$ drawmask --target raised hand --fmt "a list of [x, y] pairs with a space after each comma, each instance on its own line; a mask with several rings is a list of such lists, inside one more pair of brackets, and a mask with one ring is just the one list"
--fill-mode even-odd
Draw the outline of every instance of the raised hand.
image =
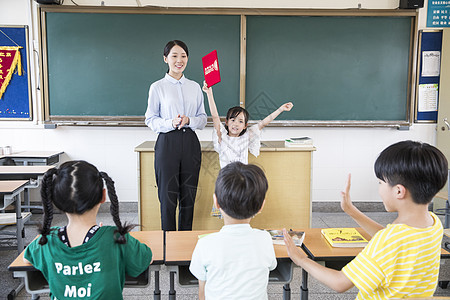
[[289, 111], [291, 110], [293, 106], [292, 102], [287, 102], [289, 103], [286, 103], [280, 106], [280, 109], [283, 111]]
[[342, 199], [341, 200], [341, 207], [344, 212], [348, 213], [355, 208], [351, 200], [350, 194], [351, 180], [351, 174], [348, 174], [345, 190], [341, 192]]
[[212, 88], [207, 85], [206, 81], [204, 81], [203, 84], [202, 90], [206, 93], [212, 92]]

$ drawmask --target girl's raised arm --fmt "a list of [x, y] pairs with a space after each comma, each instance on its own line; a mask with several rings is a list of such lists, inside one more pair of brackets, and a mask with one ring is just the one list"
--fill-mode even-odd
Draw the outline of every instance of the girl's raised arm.
[[221, 136], [220, 125], [221, 121], [215, 103], [213, 95], [212, 88], [207, 86], [206, 82], [205, 81], [202, 89], [207, 95], [209, 106], [211, 113], [213, 121], [213, 124], [216, 131], [218, 138], [220, 144], [221, 141]]
[[273, 120], [282, 112], [285, 111], [289, 111], [292, 109], [293, 105], [291, 102], [289, 102], [282, 105], [276, 110], [264, 119], [258, 123], [258, 126], [261, 131], [265, 126], [266, 126]]

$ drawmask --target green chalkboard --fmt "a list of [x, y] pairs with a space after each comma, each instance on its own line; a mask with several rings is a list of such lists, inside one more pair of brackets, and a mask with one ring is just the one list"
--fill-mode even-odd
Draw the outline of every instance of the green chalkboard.
[[308, 16], [247, 16], [247, 55], [246, 106], [250, 113], [252, 119], [260, 119], [287, 100], [294, 102], [294, 108], [291, 112], [280, 115], [278, 119], [290, 120], [367, 121], [408, 121], [408, 96], [410, 77], [409, 73], [411, 45], [412, 17], [347, 17], [325, 16], [314, 17]]
[[[292, 101], [295, 107], [291, 112], [281, 114], [278, 118], [285, 125], [348, 123], [370, 125], [374, 123], [395, 124], [408, 124], [411, 120], [411, 97], [413, 50], [417, 14], [408, 10], [368, 12], [362, 11], [321, 13], [317, 11], [286, 10], [273, 16], [272, 11], [260, 10], [257, 15], [251, 10], [214, 10], [210, 13], [203, 10], [158, 10], [151, 12], [130, 9], [127, 13], [97, 9], [68, 11], [62, 8], [44, 10], [44, 46], [47, 64], [44, 75], [46, 94], [46, 120], [103, 118], [109, 120], [132, 118], [142, 118], [146, 110], [148, 89], [151, 83], [163, 77], [168, 68], [162, 58], [163, 47], [168, 40], [179, 39], [187, 43], [190, 53], [188, 66], [185, 72], [186, 77], [202, 84], [203, 80], [201, 57], [217, 48], [222, 81], [213, 88], [220, 116], [225, 115], [228, 108], [243, 102], [253, 120], [262, 119], [286, 101]], [[240, 99], [241, 79], [245, 84], [245, 99]], [[205, 98], [205, 107], [209, 115], [209, 109]]]
[[48, 71], [48, 109], [50, 117], [59, 116], [143, 116], [147, 106], [148, 89], [151, 83], [163, 78], [168, 66], [163, 61], [163, 48], [169, 40], [178, 39], [184, 41], [189, 46], [189, 60], [185, 75], [201, 85], [204, 79], [202, 69], [201, 57], [217, 48], [222, 78], [222, 83], [214, 88], [219, 112], [225, 114], [228, 107], [239, 104], [240, 15], [173, 15], [149, 14], [92, 13], [45, 12]]

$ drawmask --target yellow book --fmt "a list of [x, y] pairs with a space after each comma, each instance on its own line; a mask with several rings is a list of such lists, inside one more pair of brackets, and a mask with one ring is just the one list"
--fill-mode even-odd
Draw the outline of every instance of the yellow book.
[[330, 244], [331, 246], [336, 247], [365, 247], [368, 242], [355, 228], [327, 228], [321, 230], [322, 234], [325, 238]]

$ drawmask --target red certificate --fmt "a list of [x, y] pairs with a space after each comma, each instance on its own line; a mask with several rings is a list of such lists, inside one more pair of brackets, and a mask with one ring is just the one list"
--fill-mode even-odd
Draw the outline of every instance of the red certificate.
[[203, 68], [206, 84], [207, 82], [208, 87], [211, 87], [221, 81], [217, 54], [217, 50], [214, 50], [202, 58]]

